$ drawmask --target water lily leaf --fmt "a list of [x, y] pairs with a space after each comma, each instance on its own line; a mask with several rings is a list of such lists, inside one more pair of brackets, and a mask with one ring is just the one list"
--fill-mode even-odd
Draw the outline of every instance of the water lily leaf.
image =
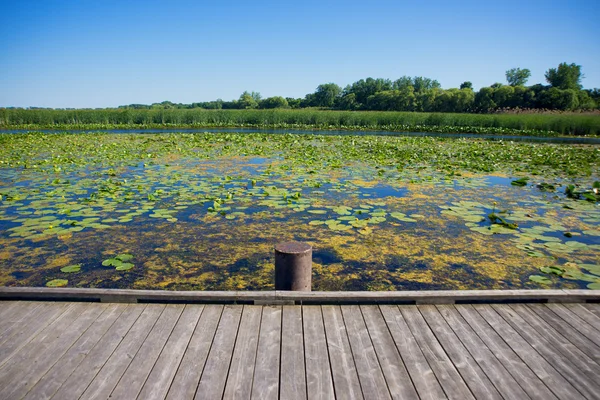
[[519, 187], [526, 186], [528, 182], [528, 179], [526, 178], [521, 178], [513, 181], [511, 181], [511, 185], [516, 186], [521, 186]]
[[367, 226], [368, 225], [368, 221], [366, 220], [355, 220], [350, 222], [350, 225], [355, 228], [362, 228]]
[[308, 223], [308, 224], [312, 226], [324, 225], [325, 223], [325, 221], [317, 220], [313, 220]]
[[595, 282], [587, 285], [587, 288], [593, 290], [600, 290], [600, 282]]
[[553, 266], [548, 266], [546, 267], [541, 267], [540, 270], [541, 271], [548, 274], [554, 274], [560, 276], [565, 272], [565, 270], [561, 268]]
[[308, 213], [317, 214], [325, 214], [328, 212], [325, 210], [318, 209], [314, 209], [312, 210], [308, 210]]
[[485, 235], [489, 236], [494, 235], [495, 231], [494, 233], [489, 227], [478, 227], [480, 226], [472, 228], [470, 229], [473, 231], [478, 232]]
[[126, 253], [122, 253], [124, 254], [120, 254], [115, 257], [117, 259], [124, 262], [130, 260], [135, 257], [133, 255]]
[[587, 270], [593, 274], [598, 275], [599, 275], [600, 278], [600, 265], [594, 264], [578, 264], [578, 266]]
[[46, 284], [47, 287], [63, 287], [67, 285], [68, 284], [68, 280], [64, 279], [53, 279], [55, 280], [48, 281]]
[[531, 275], [528, 279], [534, 282], [542, 284], [548, 284], [552, 283], [552, 280], [544, 276], [538, 275]]
[[332, 210], [339, 215], [345, 216], [350, 215], [351, 215], [351, 212], [352, 208], [345, 206], [336, 206], [338, 207], [334, 207]]
[[117, 267], [121, 265], [122, 265], [122, 261], [118, 259], [114, 258], [109, 258], [111, 259], [104, 260], [102, 263], [103, 266], [112, 266]]
[[61, 268], [61, 272], [68, 273], [79, 272], [81, 268], [81, 264], [73, 264], [75, 265], [71, 265]]
[[124, 271], [132, 269], [134, 266], [134, 264], [130, 263], [123, 263], [119, 265], [114, 268], [119, 271]]
[[595, 229], [591, 229], [589, 230], [585, 230], [584, 229], [583, 234], [593, 236], [600, 236], [600, 230]]

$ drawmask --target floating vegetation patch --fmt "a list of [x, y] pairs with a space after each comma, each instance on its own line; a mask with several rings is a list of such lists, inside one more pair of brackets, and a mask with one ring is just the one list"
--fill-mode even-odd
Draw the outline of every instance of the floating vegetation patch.
[[241, 134], [0, 134], [0, 285], [100, 287], [189, 290], [269, 290], [273, 284], [273, 244], [285, 240], [302, 240], [315, 247], [314, 290], [360, 290], [554, 288], [597, 288], [599, 283], [600, 217], [597, 194], [599, 148], [593, 147], [442, 138]]
[[67, 286], [68, 282], [68, 280], [64, 279], [54, 279], [52, 280], [47, 282], [46, 285], [48, 287], [62, 287]]
[[68, 273], [79, 272], [81, 268], [81, 264], [73, 264], [75, 265], [71, 265], [61, 268], [61, 272]]

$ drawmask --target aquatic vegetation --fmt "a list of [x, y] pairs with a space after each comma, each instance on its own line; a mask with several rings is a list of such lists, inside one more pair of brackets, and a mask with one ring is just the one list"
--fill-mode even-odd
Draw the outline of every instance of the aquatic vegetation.
[[73, 264], [75, 265], [70, 265], [62, 268], [60, 269], [62, 273], [63, 272], [68, 273], [79, 272], [81, 268], [81, 264]]
[[48, 281], [46, 284], [47, 287], [62, 287], [67, 286], [68, 282], [68, 280], [62, 279], [53, 279], [55, 280]]
[[572, 184], [567, 186], [565, 190], [565, 194], [570, 198], [577, 199], [583, 199], [592, 202], [596, 202], [600, 201], [600, 182], [596, 181], [592, 184], [592, 189], [580, 189], [576, 187], [577, 186]]
[[[567, 196], [564, 187], [592, 188], [599, 175], [598, 147], [458, 139], [348, 136], [239, 134], [30, 134], [0, 134], [0, 284], [43, 286], [68, 274], [69, 280], [59, 284], [86, 287], [156, 288], [190, 290], [267, 290], [273, 286], [273, 244], [285, 240], [303, 240], [315, 246], [314, 290], [380, 290], [550, 287], [597, 287], [597, 274], [583, 266], [597, 265], [600, 246], [600, 209], [597, 202]], [[517, 186], [510, 183], [522, 179], [533, 183]], [[550, 267], [563, 268], [564, 272], [556, 275]]]
[[147, 110], [106, 109], [100, 110], [48, 110], [0, 109], [0, 128], [27, 129], [81, 129], [85, 130], [98, 129], [124, 129], [226, 127], [292, 128], [315, 129], [334, 129], [357, 130], [361, 129], [420, 132], [479, 133], [496, 134], [518, 134], [544, 136], [559, 135], [598, 135], [600, 131], [600, 117], [593, 115], [561, 114], [476, 114], [376, 111], [324, 111], [312, 109], [308, 110], [204, 110], [200, 109], [186, 110], [171, 109]]
[[102, 266], [114, 266], [116, 271], [126, 271], [132, 269], [134, 266], [134, 264], [127, 262], [133, 258], [133, 255], [129, 254], [120, 254], [112, 258], [107, 259], [102, 262]]

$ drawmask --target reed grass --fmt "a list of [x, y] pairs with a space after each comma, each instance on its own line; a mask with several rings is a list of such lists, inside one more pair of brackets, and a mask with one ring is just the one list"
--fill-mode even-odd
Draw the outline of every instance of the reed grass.
[[358, 111], [332, 111], [312, 109], [239, 110], [169, 109], [144, 110], [124, 109], [87, 109], [65, 110], [41, 109], [0, 109], [0, 128], [51, 129], [92, 129], [170, 127], [176, 128], [227, 127], [248, 127], [339, 129], [356, 129], [402, 131], [425, 131], [491, 133], [527, 133], [571, 135], [600, 135], [600, 115], [559, 114], [476, 114]]

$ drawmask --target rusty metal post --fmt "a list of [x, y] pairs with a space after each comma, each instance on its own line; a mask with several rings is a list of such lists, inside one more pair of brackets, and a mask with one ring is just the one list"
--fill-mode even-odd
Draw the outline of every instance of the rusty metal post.
[[312, 273], [312, 247], [306, 243], [298, 242], [286, 242], [275, 245], [275, 290], [300, 291], [311, 291]]

